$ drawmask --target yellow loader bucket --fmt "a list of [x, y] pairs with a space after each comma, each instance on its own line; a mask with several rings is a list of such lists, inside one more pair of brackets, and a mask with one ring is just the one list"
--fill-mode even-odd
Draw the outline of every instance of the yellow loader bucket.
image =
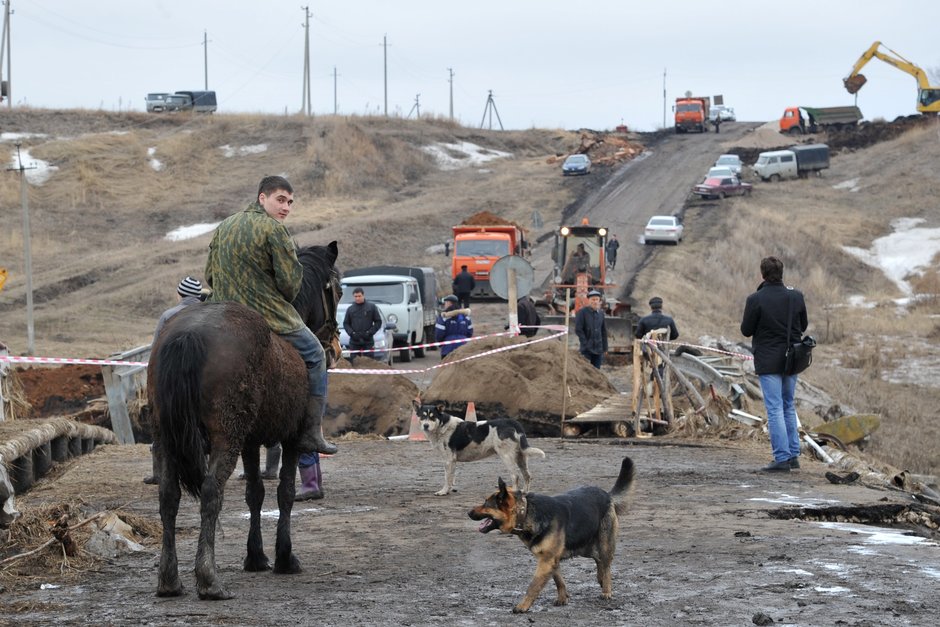
[[[631, 354], [633, 345], [633, 333], [635, 329], [634, 319], [607, 315], [605, 321], [608, 337], [608, 352], [614, 354]], [[569, 318], [568, 346], [572, 348], [579, 349], [579, 341], [575, 332], [574, 315]], [[565, 317], [561, 315], [541, 315], [542, 324], [549, 325], [565, 325]]]

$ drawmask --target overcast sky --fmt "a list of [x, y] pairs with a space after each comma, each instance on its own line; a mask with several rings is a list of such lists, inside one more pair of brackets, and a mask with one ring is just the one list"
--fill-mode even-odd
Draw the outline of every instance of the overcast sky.
[[[741, 120], [776, 120], [787, 105], [836, 106], [855, 102], [841, 85], [859, 56], [877, 39], [927, 71], [940, 68], [940, 0], [828, 0], [798, 3], [729, 0], [650, 2], [627, 0], [517, 0], [458, 2], [443, 0], [348, 0], [344, 2], [309, 2], [311, 86], [314, 115], [334, 113], [334, 67], [339, 114], [383, 113], [383, 36], [387, 36], [388, 112], [413, 117], [416, 94], [423, 115], [449, 116], [448, 68], [453, 68], [453, 115], [466, 126], [481, 126], [489, 90], [505, 128], [612, 128], [621, 123], [642, 131], [663, 126], [663, 72], [668, 103], [688, 90], [698, 95], [722, 94]], [[305, 0], [12, 0], [12, 103], [46, 108], [143, 109], [146, 92], [203, 89], [205, 78], [203, 31], [208, 33], [208, 84], [218, 95], [220, 112], [298, 112], [302, 102]], [[866, 119], [915, 114], [916, 79], [876, 59], [862, 71], [870, 80], [857, 97]]]

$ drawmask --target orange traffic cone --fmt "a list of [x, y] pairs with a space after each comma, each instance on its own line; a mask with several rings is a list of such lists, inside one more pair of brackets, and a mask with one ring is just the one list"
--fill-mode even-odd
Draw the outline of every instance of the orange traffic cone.
[[413, 410], [410, 424], [409, 433], [407, 439], [409, 441], [428, 441], [427, 437], [424, 433], [419, 422], [416, 412]]
[[472, 422], [477, 422], [477, 417], [475, 409], [475, 403], [471, 401], [467, 403], [465, 421]]

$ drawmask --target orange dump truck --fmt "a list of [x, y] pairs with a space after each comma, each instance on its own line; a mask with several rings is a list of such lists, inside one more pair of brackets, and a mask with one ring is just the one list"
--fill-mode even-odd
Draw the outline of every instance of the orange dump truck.
[[490, 269], [497, 260], [508, 255], [523, 255], [526, 247], [523, 230], [514, 224], [488, 224], [484, 225], [462, 224], [453, 227], [454, 242], [452, 260], [452, 278], [456, 277], [464, 264], [475, 280], [475, 287], [471, 295], [478, 297], [491, 297], [495, 295], [490, 286]]
[[707, 125], [709, 122], [709, 112], [711, 101], [710, 97], [683, 97], [677, 99], [674, 107], [675, 121], [675, 133], [687, 132], [694, 130], [701, 132], [707, 132]]

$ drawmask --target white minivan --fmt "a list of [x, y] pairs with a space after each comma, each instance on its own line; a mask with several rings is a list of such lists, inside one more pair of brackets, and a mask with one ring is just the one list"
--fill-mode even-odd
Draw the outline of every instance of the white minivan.
[[753, 171], [763, 180], [777, 181], [784, 178], [798, 178], [798, 173], [797, 162], [795, 152], [788, 150], [780, 150], [760, 153], [756, 162], [752, 167]]

